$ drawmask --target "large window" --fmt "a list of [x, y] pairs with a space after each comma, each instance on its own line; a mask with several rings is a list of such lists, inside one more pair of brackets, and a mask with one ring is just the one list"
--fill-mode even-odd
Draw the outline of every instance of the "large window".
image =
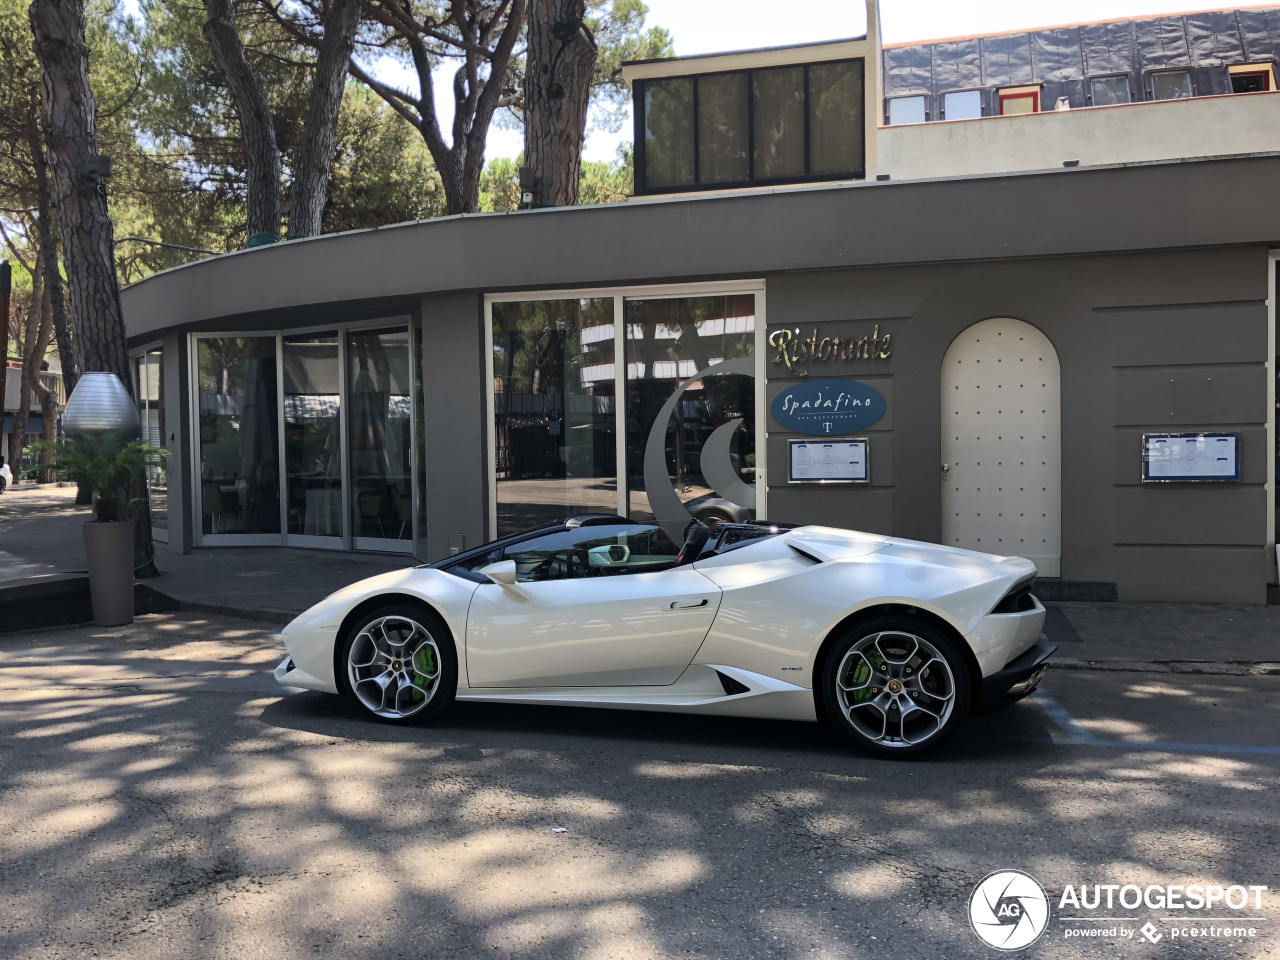
[[694, 82], [688, 78], [675, 78], [644, 84], [644, 156], [645, 181], [655, 187], [682, 185], [694, 182]]
[[961, 120], [982, 118], [983, 112], [983, 98], [982, 91], [974, 90], [945, 93], [942, 98], [942, 120]]
[[287, 494], [288, 533], [294, 535], [337, 538], [343, 535], [342, 512], [342, 475], [341, 392], [339, 366], [338, 334], [334, 332], [284, 338], [284, 435]]
[[348, 335], [347, 350], [348, 415], [349, 421], [348, 440], [353, 536], [359, 540], [410, 540], [413, 532], [412, 402], [409, 333], [404, 327], [386, 330], [354, 331]]
[[[663, 422], [659, 422], [668, 401], [691, 378], [726, 361], [754, 357], [755, 323], [754, 295], [626, 300], [628, 516], [647, 519], [656, 516], [649, 487], [668, 483], [692, 514], [718, 506], [721, 518], [738, 518], [735, 507], [752, 512], [754, 503], [743, 487], [755, 483], [755, 414], [754, 377], [737, 373], [716, 374], [688, 384]], [[645, 457], [655, 435], [662, 437], [663, 469], [655, 475]], [[711, 438], [723, 427], [731, 431], [724, 449]], [[740, 420], [736, 430], [728, 425]]]
[[[415, 436], [422, 430], [421, 350], [418, 324], [404, 318], [336, 325], [333, 329], [295, 334], [194, 336], [197, 371], [199, 486], [196, 497], [202, 543], [213, 545], [280, 545], [410, 552], [425, 535], [422, 449]], [[149, 356], [138, 361], [143, 372]]]
[[1102, 77], [1094, 77], [1089, 79], [1090, 101], [1092, 105], [1097, 106], [1124, 104], [1131, 102], [1131, 95], [1128, 74]]
[[197, 342], [197, 360], [201, 530], [206, 535], [255, 535], [280, 533], [278, 393], [275, 336], [200, 338]]
[[579, 514], [617, 512], [614, 303], [612, 298], [494, 303], [492, 309], [497, 537]]
[[1150, 75], [1152, 99], [1157, 100], [1162, 100], [1192, 98], [1193, 94], [1192, 81], [1188, 70], [1172, 70], [1154, 73]]
[[728, 186], [745, 183], [770, 183], [862, 177], [865, 169], [864, 116], [864, 61], [851, 60], [714, 74], [636, 81], [637, 193]]
[[[143, 440], [152, 447], [164, 447], [166, 440], [165, 413], [163, 399], [163, 352], [161, 348], [155, 348], [133, 358], [134, 394], [138, 407]], [[156, 539], [163, 541], [167, 539], [167, 475], [165, 466], [153, 465], [147, 468], [147, 482], [152, 531]]]
[[926, 96], [891, 97], [888, 101], [887, 123], [892, 126], [897, 125], [923, 123], [928, 120]]
[[492, 299], [489, 303], [492, 342], [491, 537], [504, 537], [584, 513], [622, 514], [638, 520], [656, 520], [677, 544], [691, 515], [707, 521], [751, 519], [757, 506], [757, 295], [750, 284], [593, 294], [576, 299]]

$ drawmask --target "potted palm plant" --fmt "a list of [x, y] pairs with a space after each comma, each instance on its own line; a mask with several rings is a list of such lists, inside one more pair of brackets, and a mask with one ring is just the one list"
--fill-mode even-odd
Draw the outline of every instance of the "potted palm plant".
[[[58, 469], [70, 479], [85, 485], [93, 493], [94, 519], [83, 526], [94, 621], [98, 626], [113, 626], [133, 622], [133, 582], [134, 517], [138, 500], [129, 498], [129, 491], [149, 467], [162, 465], [169, 451], [148, 445], [144, 440], [128, 440], [117, 433], [75, 435], [57, 444], [33, 443], [37, 454], [51, 453]], [[32, 467], [27, 473], [36, 473], [48, 469], [47, 457], [40, 456], [45, 462]]]

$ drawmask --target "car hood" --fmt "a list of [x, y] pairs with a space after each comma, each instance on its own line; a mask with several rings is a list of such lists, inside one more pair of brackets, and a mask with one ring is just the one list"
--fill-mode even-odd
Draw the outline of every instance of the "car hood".
[[782, 538], [792, 547], [822, 562], [860, 558], [876, 554], [882, 559], [893, 559], [914, 563], [931, 564], [967, 571], [981, 577], [1014, 575], [1020, 577], [1037, 573], [1034, 563], [1023, 558], [990, 554], [925, 542], [820, 526], [805, 526], [789, 530]]

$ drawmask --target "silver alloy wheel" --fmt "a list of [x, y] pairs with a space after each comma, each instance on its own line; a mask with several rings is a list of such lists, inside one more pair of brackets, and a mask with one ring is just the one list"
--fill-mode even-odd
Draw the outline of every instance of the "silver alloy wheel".
[[375, 619], [364, 626], [352, 641], [347, 659], [347, 671], [351, 689], [363, 705], [377, 716], [392, 719], [407, 718], [419, 712], [430, 702], [439, 684], [440, 670], [439, 649], [429, 631], [418, 622], [405, 616], [393, 615]]
[[838, 701], [846, 717], [858, 733], [875, 744], [891, 748], [906, 748], [924, 743], [942, 731], [953, 711], [956, 691], [953, 673], [943, 654], [925, 639], [904, 631], [882, 631], [863, 637], [846, 654], [836, 675]]

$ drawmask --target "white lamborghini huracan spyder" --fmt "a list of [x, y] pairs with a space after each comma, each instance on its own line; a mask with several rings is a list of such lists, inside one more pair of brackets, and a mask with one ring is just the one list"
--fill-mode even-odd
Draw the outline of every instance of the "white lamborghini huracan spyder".
[[1021, 698], [1036, 689], [1053, 649], [1041, 633], [1045, 610], [1030, 592], [1037, 571], [1032, 562], [833, 528], [763, 523], [691, 523], [679, 551], [656, 523], [593, 514], [500, 540], [437, 563], [376, 576], [338, 591], [294, 619], [282, 632], [287, 655], [274, 674], [283, 685], [346, 695], [375, 717], [396, 722], [436, 717], [456, 699], [702, 713], [815, 721], [825, 714], [845, 736], [871, 750], [898, 757], [918, 753], [946, 739], [969, 713]]

